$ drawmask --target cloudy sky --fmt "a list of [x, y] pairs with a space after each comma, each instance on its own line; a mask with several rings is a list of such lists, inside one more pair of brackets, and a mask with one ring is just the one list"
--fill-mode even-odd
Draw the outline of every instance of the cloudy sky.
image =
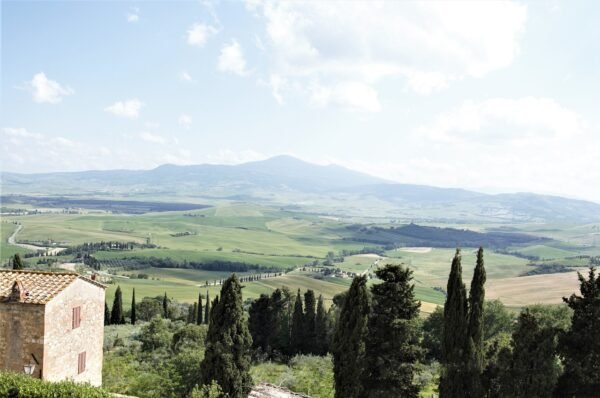
[[287, 153], [320, 164], [335, 163], [400, 182], [468, 188], [488, 192], [532, 191], [600, 201], [600, 28], [597, 21], [599, 1], [407, 2], [267, 2], [251, 0], [213, 2], [47, 2], [2, 1], [2, 102], [0, 140], [3, 171], [36, 172], [123, 168], [151, 168], [161, 164], [238, 163]]

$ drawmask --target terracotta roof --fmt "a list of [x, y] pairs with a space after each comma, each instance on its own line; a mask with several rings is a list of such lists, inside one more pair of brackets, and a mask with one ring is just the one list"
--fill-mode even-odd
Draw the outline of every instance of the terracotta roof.
[[261, 383], [261, 384], [254, 386], [247, 398], [310, 398], [309, 396], [301, 394], [295, 393], [285, 388], [276, 386], [268, 383]]
[[11, 294], [12, 289], [15, 282], [19, 281], [25, 292], [24, 299], [20, 302], [28, 304], [46, 304], [77, 279], [79, 278], [100, 287], [105, 288], [105, 286], [95, 281], [82, 277], [75, 273], [67, 272], [50, 272], [26, 270], [0, 270], [0, 301], [7, 301]]

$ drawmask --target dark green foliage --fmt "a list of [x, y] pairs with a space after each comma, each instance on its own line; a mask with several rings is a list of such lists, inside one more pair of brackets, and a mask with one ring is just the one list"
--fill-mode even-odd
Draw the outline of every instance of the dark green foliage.
[[314, 291], [309, 289], [304, 293], [304, 300], [305, 304], [303, 326], [303, 354], [315, 354], [317, 350], [316, 325], [316, 300]]
[[486, 281], [486, 273], [484, 265], [483, 248], [479, 247], [476, 264], [469, 294], [468, 319], [467, 340], [466, 349], [467, 353], [466, 368], [466, 375], [465, 380], [467, 384], [467, 391], [470, 397], [479, 397], [483, 396], [483, 388], [481, 382], [481, 375], [483, 371], [484, 363], [484, 349], [483, 342], [484, 333], [483, 329], [484, 325], [483, 319], [485, 290], [484, 285]]
[[556, 341], [556, 329], [542, 326], [540, 321], [527, 309], [519, 315], [516, 331], [513, 333], [512, 344], [512, 353], [507, 367], [502, 373], [500, 379], [500, 396], [508, 398], [544, 398], [552, 395], [560, 369], [555, 357]]
[[122, 293], [119, 285], [115, 293], [111, 314], [110, 324], [115, 325], [120, 324], [124, 324], [125, 322], [123, 310], [122, 299]]
[[206, 339], [207, 331], [206, 326], [190, 324], [186, 324], [175, 331], [172, 337], [171, 346], [172, 351], [176, 353], [183, 351], [186, 349], [200, 349], [204, 344]]
[[149, 321], [157, 316], [162, 316], [163, 312], [162, 305], [161, 306], [162, 299], [151, 298], [149, 297], [144, 297], [140, 303], [136, 305], [136, 317], [138, 320]]
[[167, 293], [165, 291], [162, 303], [163, 314], [163, 318], [165, 318], [165, 319], [169, 317]]
[[387, 265], [374, 273], [384, 282], [371, 286], [372, 300], [371, 312], [368, 322], [368, 332], [365, 342], [366, 348], [363, 375], [363, 396], [371, 398], [380, 397], [417, 397], [419, 392], [418, 386], [414, 385], [415, 365], [421, 353], [418, 343], [419, 336], [417, 327], [420, 304], [415, 298], [412, 280], [412, 271], [400, 265]]
[[214, 380], [230, 398], [246, 398], [252, 386], [252, 380], [249, 372], [250, 368], [250, 350], [252, 342], [242, 304], [242, 287], [234, 274], [224, 282], [221, 289], [220, 300], [214, 304], [211, 313], [211, 322], [208, 330], [205, 348], [205, 357], [201, 365], [200, 381], [199, 385], [208, 385]]
[[105, 301], [104, 316], [104, 324], [105, 326], [110, 325], [110, 317], [111, 319], [110, 311], [106, 302]]
[[210, 303], [209, 294], [207, 290], [206, 299], [206, 303], [204, 311], [204, 323], [207, 324], [209, 323], [210, 313]]
[[444, 330], [442, 342], [442, 362], [443, 366], [440, 378], [439, 392], [441, 398], [462, 398], [468, 396], [465, 384], [465, 352], [467, 332], [468, 331], [467, 316], [468, 308], [465, 285], [462, 280], [462, 271], [460, 251], [457, 250], [453, 260], [447, 286], [447, 296], [444, 308]]
[[168, 348], [172, 340], [172, 336], [169, 330], [167, 321], [158, 317], [151, 320], [148, 324], [143, 326], [138, 337], [142, 344], [141, 347], [142, 351], [147, 352], [151, 352], [159, 349]]
[[483, 323], [484, 321], [484, 341], [488, 341], [497, 337], [503, 334], [512, 334], [514, 318], [508, 311], [502, 302], [498, 300], [492, 300], [488, 301], [485, 301], [484, 306]]
[[[362, 376], [365, 352], [365, 339], [367, 332], [367, 326], [369, 310], [369, 300], [366, 285], [367, 280], [365, 276], [355, 277], [345, 298], [333, 339], [333, 354], [335, 393], [335, 398], [352, 398], [361, 397], [362, 389]], [[323, 302], [320, 297], [319, 303]]]
[[196, 302], [194, 302], [192, 306], [191, 317], [190, 323], [196, 323], [197, 321], [198, 306]]
[[201, 293], [199, 293], [198, 298], [198, 304], [196, 314], [196, 323], [197, 325], [201, 325], [203, 322], [203, 312], [202, 297]]
[[569, 298], [562, 298], [573, 311], [572, 321], [570, 330], [561, 336], [558, 349], [564, 364], [565, 371], [559, 380], [555, 394], [556, 397], [592, 397], [600, 395], [600, 278], [596, 274], [594, 267], [589, 270], [588, 280], [578, 273], [581, 295], [572, 294]]
[[83, 384], [75, 383], [71, 381], [65, 381], [54, 383], [49, 382], [21, 374], [8, 373], [0, 372], [0, 397], [13, 398], [40, 398], [63, 397], [107, 398], [111, 398], [113, 396], [102, 389]]
[[324, 307], [324, 304], [322, 295], [319, 296], [317, 303], [316, 317], [315, 322], [315, 336], [316, 340], [315, 345], [315, 354], [320, 355], [324, 355], [328, 352], [329, 348], [328, 339], [328, 335], [327, 314]]
[[290, 353], [290, 331], [291, 309], [291, 302], [292, 296], [287, 288], [278, 289], [271, 294], [270, 300], [271, 318], [273, 326], [271, 346], [274, 352], [286, 355]]
[[13, 256], [12, 261], [12, 269], [15, 270], [20, 270], [24, 269], [24, 265], [22, 260], [19, 254], [17, 253]]
[[137, 320], [136, 311], [136, 310], [135, 289], [134, 287], [132, 295], [131, 312], [131, 324], [135, 325]]
[[268, 352], [272, 343], [271, 340], [271, 336], [274, 328], [273, 327], [270, 297], [264, 293], [259, 298], [253, 301], [249, 309], [249, 330], [252, 336], [253, 346], [255, 349], [260, 348], [264, 352]]
[[293, 354], [297, 354], [302, 352], [304, 344], [303, 338], [304, 336], [304, 318], [302, 298], [299, 288], [295, 300], [291, 326], [290, 345], [290, 352]]
[[442, 343], [444, 319], [444, 312], [442, 307], [438, 306], [423, 322], [423, 338], [422, 345], [426, 352], [425, 354], [427, 359], [441, 361], [442, 353]]

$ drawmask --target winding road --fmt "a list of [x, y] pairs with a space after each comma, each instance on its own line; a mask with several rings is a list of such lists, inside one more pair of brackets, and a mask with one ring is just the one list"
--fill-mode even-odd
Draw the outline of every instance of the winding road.
[[23, 227], [20, 223], [11, 236], [7, 240], [8, 244], [16, 246], [36, 252], [40, 250], [45, 251], [47, 255], [56, 255], [67, 248], [61, 247], [51, 247], [37, 246], [29, 244], [19, 243], [16, 240], [16, 235], [20, 232]]

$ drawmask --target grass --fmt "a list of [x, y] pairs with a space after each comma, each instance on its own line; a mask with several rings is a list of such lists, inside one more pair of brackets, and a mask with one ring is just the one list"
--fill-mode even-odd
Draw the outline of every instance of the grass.
[[513, 249], [513, 250], [524, 255], [531, 256], [536, 256], [543, 260], [560, 259], [577, 255], [578, 253], [575, 251], [571, 251], [549, 246], [543, 245], [533, 245], [528, 247]]
[[0, 235], [1, 239], [0, 250], [0, 260], [4, 261], [18, 253], [22, 257], [26, 254], [31, 252], [30, 250], [22, 248], [18, 246], [8, 244], [7, 241], [17, 227], [15, 224], [3, 221], [0, 225]]

